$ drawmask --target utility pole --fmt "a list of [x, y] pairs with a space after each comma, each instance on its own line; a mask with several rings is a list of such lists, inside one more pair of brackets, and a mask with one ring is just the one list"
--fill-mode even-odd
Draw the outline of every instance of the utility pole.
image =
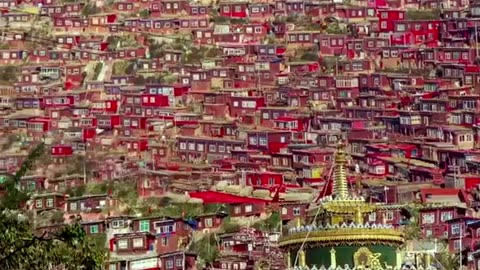
[[459, 270], [462, 270], [463, 269], [462, 256], [462, 249], [463, 233], [463, 227], [464, 226], [460, 225], [460, 238], [459, 242], [460, 240], [459, 251]]

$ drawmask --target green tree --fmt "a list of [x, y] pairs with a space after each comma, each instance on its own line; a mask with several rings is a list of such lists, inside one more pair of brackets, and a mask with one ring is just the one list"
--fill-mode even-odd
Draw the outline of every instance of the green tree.
[[43, 143], [41, 143], [32, 150], [23, 163], [18, 171], [13, 175], [9, 175], [4, 185], [5, 194], [0, 202], [0, 210], [9, 209], [19, 209], [28, 199], [28, 193], [24, 192], [17, 188], [20, 183], [22, 177], [26, 175], [33, 167], [36, 160], [40, 158], [45, 152], [45, 148]]
[[50, 269], [60, 267], [70, 270], [85, 269], [101, 269], [105, 256], [103, 250], [96, 248], [86, 236], [85, 232], [79, 223], [75, 223], [64, 227], [55, 233], [44, 233], [40, 235], [34, 233], [30, 222], [24, 215], [17, 211], [5, 210], [0, 215], [0, 230], [3, 232], [0, 235], [0, 269], [32, 270]]
[[8, 65], [6, 66], [4, 66], [0, 67], [0, 81], [11, 83], [17, 82], [16, 81], [18, 71], [18, 69], [16, 66]]
[[224, 233], [230, 233], [237, 232], [239, 231], [241, 227], [238, 223], [234, 222], [229, 218], [225, 218], [223, 221], [221, 228]]
[[100, 11], [100, 9], [93, 3], [94, 4], [90, 3], [86, 5], [85, 5], [81, 12], [83, 16], [88, 17], [89, 15], [93, 15], [99, 13]]
[[409, 222], [409, 223], [403, 227], [403, 231], [406, 239], [411, 240], [415, 239], [419, 239], [421, 236], [421, 230], [419, 226], [418, 227], [419, 213], [419, 206], [415, 204], [412, 204], [405, 208], [411, 216], [410, 215]]
[[102, 72], [103, 67], [103, 63], [99, 62], [98, 62], [95, 67], [94, 72], [94, 76], [95, 80], [97, 79], [100, 74], [101, 70]]
[[31, 270], [37, 270], [61, 268], [69, 270], [86, 269], [96, 270], [102, 268], [106, 253], [103, 248], [98, 248], [87, 238], [86, 234], [78, 220], [71, 224], [63, 226], [59, 231], [40, 234], [36, 233], [32, 221], [21, 208], [29, 198], [29, 194], [18, 189], [21, 178], [34, 168], [35, 162], [45, 153], [44, 144], [42, 143], [35, 147], [27, 157], [19, 170], [13, 175], [8, 175], [7, 179], [4, 184], [5, 195], [0, 200], [0, 241], [0, 269]]
[[416, 9], [410, 9], [406, 11], [406, 16], [405, 16], [407, 20], [432, 20], [439, 19], [440, 17], [440, 13], [441, 13], [440, 9], [430, 9], [426, 10]]
[[189, 248], [196, 253], [199, 258], [198, 261], [200, 267], [212, 266], [213, 262], [215, 261], [218, 256], [219, 252], [215, 233], [211, 233], [205, 235], [200, 239], [194, 242]]
[[271, 231], [269, 232], [275, 231], [281, 229], [281, 216], [278, 212], [273, 212], [267, 219], [256, 222], [252, 227], [258, 230], [265, 231]]

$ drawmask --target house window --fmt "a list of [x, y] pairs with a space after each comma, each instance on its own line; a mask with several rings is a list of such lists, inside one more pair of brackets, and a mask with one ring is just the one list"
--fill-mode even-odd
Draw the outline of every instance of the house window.
[[35, 204], [36, 208], [42, 208], [43, 207], [43, 203], [42, 199], [38, 199], [40, 200], [36, 200]]
[[186, 150], [187, 146], [188, 145], [184, 142], [181, 142], [180, 145], [180, 149], [182, 150]]
[[264, 137], [260, 137], [259, 140], [259, 145], [266, 146], [267, 144], [267, 138]]
[[204, 151], [204, 144], [199, 143], [198, 145], [197, 143], [197, 151], [202, 152]]
[[133, 239], [133, 247], [135, 248], [139, 248], [144, 247], [144, 239], [142, 238], [137, 238]]
[[76, 211], [77, 209], [77, 203], [75, 202], [71, 202], [70, 205], [70, 210], [72, 211]]
[[117, 243], [118, 247], [118, 249], [127, 249], [128, 247], [128, 241], [125, 239], [121, 239], [123, 240], [119, 240]]
[[124, 226], [124, 221], [122, 220], [114, 220], [116, 221], [112, 221], [112, 228], [120, 228]]
[[49, 207], [53, 207], [53, 198], [48, 198], [46, 202], [46, 206]]
[[99, 225], [93, 225], [91, 226], [90, 227], [90, 232], [91, 234], [95, 234], [99, 233]]
[[434, 224], [435, 222], [435, 214], [433, 213], [426, 213], [428, 214], [423, 214], [422, 219], [422, 224]]
[[241, 212], [241, 208], [238, 206], [234, 208], [234, 214], [240, 214]]
[[269, 185], [274, 185], [275, 183], [275, 179], [273, 178], [269, 178]]
[[373, 212], [369, 214], [368, 219], [369, 222], [375, 222], [377, 221], [376, 212]]
[[150, 221], [148, 220], [141, 220], [140, 223], [140, 231], [143, 232], [149, 232], [150, 230]]
[[173, 260], [167, 260], [166, 263], [166, 268], [168, 269], [172, 269], [173, 267]]
[[427, 229], [425, 232], [425, 235], [427, 238], [432, 237], [433, 233], [431, 229]]
[[195, 143], [191, 142], [192, 143], [188, 143], [188, 149], [194, 151], [195, 149]]
[[246, 205], [245, 208], [245, 212], [248, 213], [252, 212], [253, 210], [252, 209], [252, 205]]
[[461, 247], [461, 240], [455, 240], [454, 243], [454, 248], [455, 250], [459, 250]]
[[446, 212], [442, 212], [441, 215], [441, 220], [442, 222], [445, 221], [449, 220], [453, 218], [453, 213], [450, 211]]
[[249, 140], [249, 144], [252, 145], [257, 145], [257, 138], [255, 137], [250, 137]]
[[293, 215], [296, 216], [300, 216], [301, 212], [301, 211], [300, 207], [294, 207], [293, 210]]
[[386, 220], [389, 221], [394, 220], [394, 215], [393, 211], [387, 211], [386, 214]]
[[453, 224], [451, 227], [451, 234], [454, 235], [459, 235], [461, 230], [461, 228], [460, 224]]
[[209, 218], [205, 219], [205, 227], [209, 228], [212, 227], [213, 227], [213, 223], [212, 218]]
[[209, 147], [209, 152], [216, 152], [216, 145], [212, 144], [210, 144]]
[[183, 266], [183, 260], [181, 259], [176, 259], [176, 266], [179, 267]]
[[219, 145], [218, 148], [218, 152], [223, 153], [225, 152], [225, 146], [223, 145]]
[[166, 237], [162, 237], [162, 246], [167, 246], [168, 244], [168, 238]]

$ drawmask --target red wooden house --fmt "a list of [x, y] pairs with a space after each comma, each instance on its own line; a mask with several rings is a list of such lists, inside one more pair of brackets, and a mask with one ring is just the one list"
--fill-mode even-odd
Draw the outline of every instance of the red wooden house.
[[55, 128], [56, 128], [53, 124], [57, 122], [53, 122], [51, 118], [45, 117], [36, 117], [27, 120], [27, 133], [28, 135], [38, 139], [42, 138], [45, 134], [45, 132], [47, 132]]
[[219, 14], [224, 17], [237, 18], [244, 18], [249, 17], [249, 13], [248, 9], [249, 3], [248, 1], [230, 1], [226, 0], [228, 1], [221, 1], [218, 6], [219, 6]]
[[16, 64], [20, 63], [23, 59], [24, 56], [22, 51], [18, 50], [0, 50], [0, 63], [5, 65], [10, 64]]
[[476, 218], [470, 217], [457, 217], [459, 218], [454, 218], [447, 221], [447, 232], [448, 248], [449, 252], [454, 254], [457, 253], [462, 252], [465, 250], [469, 251], [473, 251], [477, 250], [480, 246], [480, 220]]
[[266, 187], [281, 186], [283, 183], [283, 174], [279, 173], [264, 171], [266, 172], [250, 172], [246, 174], [246, 184], [249, 186], [262, 187]]
[[248, 11], [249, 19], [254, 20], [259, 20], [263, 21], [266, 19], [271, 18], [274, 14], [274, 6], [269, 3], [253, 3], [248, 5]]
[[279, 203], [278, 207], [279, 206], [281, 210], [281, 217], [282, 221], [287, 222], [295, 219], [300, 217], [301, 218], [305, 217], [307, 214], [308, 204], [306, 203], [297, 203], [291, 202], [293, 203]]
[[99, 195], [86, 195], [78, 197], [70, 197], [66, 199], [66, 212], [71, 214], [72, 213], [99, 213], [103, 209], [107, 207], [112, 206], [110, 197], [104, 193]]
[[115, 10], [119, 12], [124, 12], [128, 13], [137, 12], [140, 10], [140, 5], [139, 5], [133, 1], [118, 1], [120, 2], [115, 2], [113, 7], [114, 9]]
[[252, 117], [248, 118], [260, 107], [265, 107], [265, 101], [264, 97], [250, 96], [246, 97], [231, 97], [229, 104], [229, 112], [232, 117], [242, 117], [245, 122], [250, 122], [251, 124]]
[[378, 32], [386, 33], [387, 32], [395, 32], [395, 26], [394, 26], [396, 21], [401, 21], [405, 20], [405, 15], [406, 11], [398, 9], [399, 10], [391, 9], [380, 9], [377, 13], [378, 18], [378, 22], [373, 22], [372, 25], [372, 30]]
[[250, 149], [257, 149], [263, 152], [270, 153], [276, 153], [280, 151], [280, 149], [286, 147], [290, 143], [291, 137], [291, 132], [287, 131], [258, 130], [247, 130], [247, 147]]
[[36, 194], [31, 197], [31, 203], [30, 207], [32, 207], [32, 210], [38, 212], [55, 210], [60, 211], [64, 211], [65, 197], [63, 194], [57, 193], [53, 192], [55, 193], [50, 193]]
[[64, 145], [60, 144], [61, 145], [56, 145], [51, 147], [51, 156], [53, 157], [54, 161], [55, 162], [60, 163], [64, 163], [66, 158], [71, 157], [73, 154], [73, 150], [72, 146], [68, 145]]
[[52, 20], [54, 20], [54, 27], [61, 28], [63, 28], [67, 30], [82, 30], [85, 28], [89, 27], [90, 23], [89, 19], [88, 18], [80, 17], [56, 17]]

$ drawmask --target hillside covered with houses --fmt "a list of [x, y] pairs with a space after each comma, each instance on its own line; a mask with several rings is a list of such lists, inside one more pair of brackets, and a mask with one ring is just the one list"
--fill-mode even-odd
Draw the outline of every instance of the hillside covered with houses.
[[[31, 238], [41, 242], [39, 235], [54, 234], [73, 224], [82, 226], [80, 231], [104, 256], [96, 262], [98, 269], [119, 270], [303, 270], [314, 259], [302, 257], [303, 242], [294, 261], [283, 243], [293, 233], [314, 230], [317, 209], [340, 188], [333, 182], [338, 143], [344, 144], [349, 158], [343, 172], [350, 191], [376, 207], [364, 219], [365, 224], [379, 224], [402, 233], [402, 269], [480, 269], [480, 55], [479, 50], [480, 2], [461, 0], [257, 0], [195, 0], [0, 0], [0, 184], [1, 210], [14, 208], [26, 215]], [[10, 263], [15, 250], [0, 256], [0, 269], [41, 269], [15, 261], [16, 267]], [[68, 269], [65, 262], [48, 266], [54, 269]], [[0, 247], [11, 246], [10, 240], [0, 237]]]

